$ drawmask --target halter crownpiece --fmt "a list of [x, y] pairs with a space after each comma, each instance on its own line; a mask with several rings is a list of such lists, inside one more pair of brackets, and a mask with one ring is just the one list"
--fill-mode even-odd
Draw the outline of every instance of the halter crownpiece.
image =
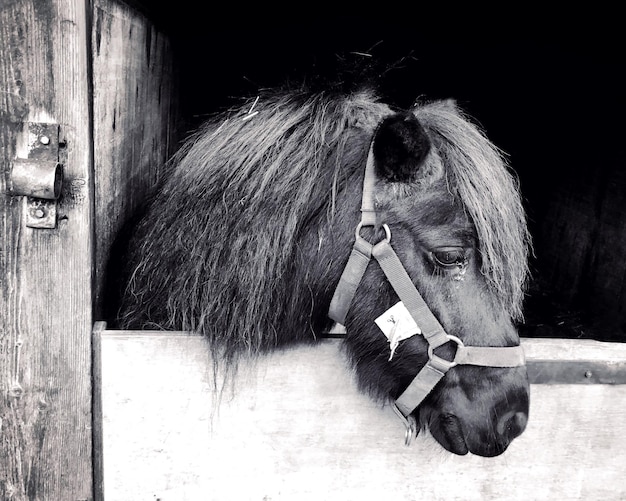
[[[413, 283], [399, 258], [391, 246], [391, 230], [388, 225], [379, 220], [380, 214], [376, 211], [374, 202], [376, 179], [374, 164], [373, 139], [370, 145], [364, 176], [361, 212], [362, 216], [355, 233], [355, 240], [350, 256], [339, 281], [330, 304], [328, 316], [343, 326], [357, 289], [368, 265], [372, 258], [376, 260], [396, 293], [412, 317], [428, 344], [428, 361], [404, 391], [396, 400], [393, 408], [406, 425], [405, 443], [409, 445], [413, 436], [417, 434], [415, 419], [412, 414], [449, 370], [456, 365], [470, 365], [490, 367], [516, 367], [525, 365], [525, 358], [522, 346], [504, 347], [481, 347], [465, 346], [461, 339], [448, 334], [432, 312]], [[361, 229], [367, 226], [374, 227], [380, 224], [385, 231], [385, 238], [376, 244], [372, 244], [360, 236]], [[435, 348], [453, 341], [458, 346], [453, 360], [445, 360], [434, 353]]]

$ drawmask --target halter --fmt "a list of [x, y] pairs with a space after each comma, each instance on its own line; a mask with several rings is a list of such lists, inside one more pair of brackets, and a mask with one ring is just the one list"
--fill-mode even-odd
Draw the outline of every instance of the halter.
[[[362, 217], [355, 231], [355, 242], [348, 261], [337, 286], [329, 308], [329, 317], [336, 322], [343, 325], [357, 289], [372, 257], [376, 260], [428, 343], [428, 361], [393, 405], [394, 410], [406, 425], [405, 444], [409, 445], [413, 436], [418, 432], [413, 411], [417, 408], [449, 370], [456, 365], [470, 365], [490, 367], [516, 367], [526, 365], [522, 346], [504, 347], [483, 347], [465, 346], [461, 339], [447, 333], [432, 312], [413, 283], [397, 255], [391, 246], [391, 231], [387, 224], [382, 224], [385, 234], [385, 239], [373, 245], [360, 236], [361, 228], [369, 226], [374, 227], [379, 223], [374, 201], [375, 179], [373, 151], [370, 146], [365, 172], [361, 209]], [[456, 354], [452, 360], [447, 360], [435, 354], [435, 349], [449, 342], [457, 344]]]

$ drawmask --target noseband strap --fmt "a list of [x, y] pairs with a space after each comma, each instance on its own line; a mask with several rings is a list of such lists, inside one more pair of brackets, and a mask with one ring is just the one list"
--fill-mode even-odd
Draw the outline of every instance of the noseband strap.
[[[418, 326], [429, 345], [428, 354], [428, 361], [396, 401], [394, 408], [407, 424], [406, 444], [415, 432], [415, 420], [410, 414], [416, 409], [448, 371], [456, 365], [470, 365], [494, 367], [517, 367], [526, 364], [522, 346], [504, 347], [477, 347], [465, 346], [459, 338], [447, 334], [420, 294], [390, 243], [392, 233], [386, 224], [382, 225], [386, 233], [386, 238], [373, 245], [359, 235], [361, 228], [367, 226], [375, 227], [379, 222], [374, 200], [376, 180], [372, 148], [370, 147], [365, 171], [361, 209], [362, 218], [356, 230], [355, 241], [352, 251], [337, 286], [330, 305], [328, 314], [331, 319], [343, 325], [357, 289], [372, 257], [376, 260], [390, 283]], [[450, 361], [443, 359], [434, 353], [435, 349], [449, 342], [455, 342], [457, 347], [454, 359]]]

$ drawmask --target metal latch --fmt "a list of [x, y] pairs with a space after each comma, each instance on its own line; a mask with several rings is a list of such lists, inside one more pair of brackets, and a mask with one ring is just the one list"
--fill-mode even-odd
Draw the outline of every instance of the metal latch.
[[63, 178], [63, 167], [59, 160], [59, 125], [52, 123], [36, 123], [30, 122], [28, 126], [27, 151], [26, 158], [16, 158], [11, 172], [11, 194], [17, 196], [24, 196], [25, 225], [32, 228], [55, 228], [57, 217], [57, 200], [60, 196]]

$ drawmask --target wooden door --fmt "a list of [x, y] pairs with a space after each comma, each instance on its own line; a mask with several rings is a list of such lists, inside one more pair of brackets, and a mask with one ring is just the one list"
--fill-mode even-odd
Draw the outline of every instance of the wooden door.
[[[119, 0], [0, 0], [0, 131], [2, 170], [0, 189], [0, 499], [23, 500], [71, 500], [101, 499], [99, 435], [93, 433], [92, 392], [92, 324], [102, 316], [104, 275], [110, 246], [117, 232], [156, 181], [162, 165], [176, 146], [176, 106], [172, 50], [168, 38], [156, 29], [147, 15]], [[33, 228], [28, 226], [33, 210], [15, 188], [15, 166], [34, 156], [42, 148], [56, 151], [64, 171], [53, 228]]]
[[[93, 217], [92, 147], [89, 93], [87, 0], [3, 0], [0, 4], [0, 131], [2, 170], [0, 183], [0, 499], [23, 500], [92, 500], [91, 331], [92, 321]], [[57, 148], [64, 168], [61, 196], [57, 204], [56, 228], [43, 229], [27, 227], [24, 197], [12, 193], [12, 171], [17, 158], [27, 158], [36, 146], [44, 143], [51, 148]], [[58, 130], [59, 136], [36, 137], [37, 128]]]

